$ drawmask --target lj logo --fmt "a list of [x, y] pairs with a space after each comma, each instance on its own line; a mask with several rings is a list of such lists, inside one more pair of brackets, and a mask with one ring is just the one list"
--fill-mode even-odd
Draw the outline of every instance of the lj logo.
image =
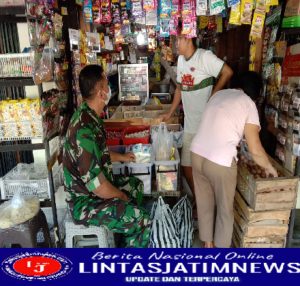
[[26, 253], [17, 254], [8, 258], [4, 260], [1, 266], [2, 270], [7, 274], [15, 278], [25, 280], [48, 280], [57, 279], [62, 277], [68, 274], [72, 271], [72, 262], [65, 257], [57, 254], [47, 253], [41, 253], [37, 252], [31, 253], [26, 252]]

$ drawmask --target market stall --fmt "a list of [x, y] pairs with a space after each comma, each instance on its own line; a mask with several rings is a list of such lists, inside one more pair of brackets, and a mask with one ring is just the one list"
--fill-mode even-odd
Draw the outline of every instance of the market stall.
[[[90, 229], [74, 225], [62, 191], [64, 177], [62, 164], [67, 130], [72, 116], [84, 101], [79, 82], [80, 72], [89, 65], [101, 65], [111, 90], [111, 99], [100, 116], [103, 120], [108, 151], [124, 154], [134, 153], [135, 162], [112, 162], [113, 176], [129, 175], [139, 178], [144, 184], [144, 206], [151, 214], [152, 227], [150, 245], [154, 247], [191, 247], [197, 238], [197, 230], [192, 227], [197, 218], [193, 195], [181, 168], [187, 112], [181, 102], [169, 118], [162, 123], [162, 117], [171, 110], [178, 86], [177, 56], [178, 37], [194, 38], [201, 47], [212, 51], [237, 74], [249, 70], [259, 72], [265, 81], [261, 110], [262, 142], [278, 172], [278, 178], [267, 177], [266, 173], [252, 161], [251, 155], [243, 153], [248, 147], [240, 149], [238, 166], [237, 189], [234, 204], [234, 218], [233, 247], [282, 247], [291, 246], [296, 215], [299, 167], [299, 69], [299, 9], [289, 1], [264, 0], [260, 1], [247, 0], [215, 1], [189, 0], [159, 0], [147, 1], [125, 0], [53, 1], [28, 0], [24, 1], [3, 1], [0, 14], [4, 13], [6, 18], [14, 24], [17, 18], [25, 24], [19, 34], [26, 33], [26, 49], [11, 52], [0, 44], [0, 149], [1, 176], [0, 180], [1, 196], [0, 209], [10, 208], [16, 194], [22, 196], [20, 211], [30, 212], [30, 203], [24, 199], [28, 196], [37, 197], [46, 217], [51, 234], [37, 234], [53, 246], [83, 247], [95, 245], [109, 247], [123, 245], [114, 242], [112, 233], [105, 228], [97, 227]], [[31, 219], [38, 223], [40, 212], [32, 208], [31, 216], [21, 221], [11, 214], [11, 223], [0, 227], [1, 247], [12, 244], [8, 229], [25, 224]], [[46, 158], [42, 168], [38, 163], [39, 157], [34, 153], [34, 163], [23, 158], [21, 151], [46, 148]], [[3, 87], [7, 85], [35, 85], [39, 88], [33, 92], [23, 89], [23, 98], [14, 96], [15, 90]], [[156, 229], [167, 227], [166, 233], [177, 233], [166, 241], [156, 235]], [[5, 23], [0, 19], [0, 35], [4, 42], [8, 39]], [[195, 78], [187, 76], [180, 79], [193, 88]], [[6, 162], [13, 161], [3, 153], [11, 150], [15, 154], [13, 167]], [[218, 79], [216, 75], [212, 82], [216, 83]], [[91, 239], [84, 235], [96, 235]], [[36, 247], [43, 239], [38, 239]], [[231, 84], [227, 81], [224, 88]], [[26, 145], [20, 140], [27, 140]]]

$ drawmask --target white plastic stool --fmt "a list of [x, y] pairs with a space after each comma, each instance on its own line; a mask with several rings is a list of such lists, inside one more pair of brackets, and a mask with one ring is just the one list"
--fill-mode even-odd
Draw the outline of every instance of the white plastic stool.
[[[89, 246], [91, 242], [83, 243], [79, 243], [79, 240], [83, 242], [85, 238], [83, 237], [89, 235], [94, 235], [97, 237], [98, 243], [98, 247], [101, 248], [111, 248], [115, 247], [114, 238], [113, 233], [110, 231], [104, 226], [89, 226], [87, 227], [83, 225], [80, 225], [74, 224], [72, 220], [67, 220], [65, 223], [66, 241], [65, 239], [66, 248], [72, 248], [76, 246]], [[73, 240], [76, 236], [80, 239], [78, 240], [77, 238], [76, 243]], [[92, 240], [92, 244], [93, 246], [95, 241], [93, 238]], [[91, 238], [86, 239], [90, 241], [91, 241]]]

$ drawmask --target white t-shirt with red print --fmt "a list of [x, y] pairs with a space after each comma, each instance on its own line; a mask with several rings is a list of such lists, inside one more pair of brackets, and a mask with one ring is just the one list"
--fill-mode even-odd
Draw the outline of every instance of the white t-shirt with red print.
[[183, 55], [178, 57], [177, 70], [177, 83], [180, 84], [181, 89], [183, 106], [185, 115], [184, 131], [187, 133], [196, 133], [202, 116], [202, 114], [209, 97], [211, 94], [214, 82], [214, 79], [218, 77], [224, 64], [225, 63], [210, 51], [202, 49], [197, 49], [190, 59], [186, 60]]

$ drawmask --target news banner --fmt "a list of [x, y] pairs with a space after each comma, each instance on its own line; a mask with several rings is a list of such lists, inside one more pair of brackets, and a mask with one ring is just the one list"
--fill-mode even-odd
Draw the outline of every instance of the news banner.
[[289, 249], [211, 249], [194, 248], [184, 249], [128, 249], [117, 248], [105, 249], [88, 248], [82, 249], [13, 249], [0, 249], [0, 285], [28, 285], [29, 280], [31, 285], [41, 285], [45, 284], [56, 285], [87, 285], [87, 283], [95, 283], [107, 286], [132, 285], [191, 285], [201, 284], [214, 285], [228, 284], [233, 285], [275, 285], [300, 285], [300, 252], [299, 248]]

